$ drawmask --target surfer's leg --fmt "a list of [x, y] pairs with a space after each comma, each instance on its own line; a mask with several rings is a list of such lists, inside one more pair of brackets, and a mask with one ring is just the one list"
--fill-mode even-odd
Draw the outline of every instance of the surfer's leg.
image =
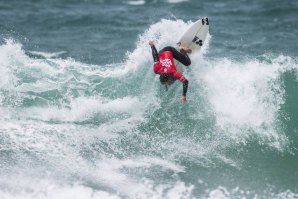
[[168, 46], [164, 48], [158, 53], [161, 53], [165, 51], [169, 51], [173, 53], [173, 57], [178, 61], [185, 65], [185, 66], [189, 66], [191, 64], [191, 60], [190, 59], [186, 53], [182, 53], [178, 51], [173, 47], [169, 46]]
[[191, 61], [188, 55], [186, 54], [188, 53], [184, 53], [177, 51], [174, 47], [174, 51], [171, 53], [173, 53], [173, 57], [184, 65], [187, 66], [189, 66], [191, 63]]

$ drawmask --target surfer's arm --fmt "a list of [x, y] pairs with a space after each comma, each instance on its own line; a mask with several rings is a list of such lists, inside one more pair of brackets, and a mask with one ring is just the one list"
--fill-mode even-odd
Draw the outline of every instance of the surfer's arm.
[[182, 104], [185, 104], [186, 102], [186, 95], [188, 88], [188, 80], [185, 80], [183, 83], [183, 94], [181, 98]]
[[173, 74], [173, 75], [175, 79], [179, 80], [183, 85], [183, 95], [181, 95], [185, 97], [188, 89], [188, 81], [182, 74], [177, 71]]
[[153, 40], [149, 41], [149, 45], [151, 46], [153, 59], [154, 59], [154, 62], [158, 62], [159, 61], [157, 49], [156, 48], [153, 41], [151, 41]]
[[158, 62], [159, 61], [158, 54], [157, 50], [153, 44], [151, 47], [152, 51], [152, 55], [154, 60], [154, 62]]
[[188, 80], [186, 79], [183, 83], [183, 96], [187, 96], [186, 95], [188, 88]]

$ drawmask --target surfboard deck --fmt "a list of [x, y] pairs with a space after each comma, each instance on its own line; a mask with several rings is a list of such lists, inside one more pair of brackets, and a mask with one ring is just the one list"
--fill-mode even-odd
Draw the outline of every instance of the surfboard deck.
[[[202, 50], [201, 49], [205, 42], [207, 35], [209, 31], [209, 19], [206, 17], [203, 18], [198, 20], [192, 24], [185, 31], [179, 39], [177, 43], [177, 49], [179, 52], [179, 47], [187, 47], [191, 49], [193, 53], [197, 53]], [[183, 71], [183, 65], [175, 59], [175, 64], [178, 71], [181, 72]]]

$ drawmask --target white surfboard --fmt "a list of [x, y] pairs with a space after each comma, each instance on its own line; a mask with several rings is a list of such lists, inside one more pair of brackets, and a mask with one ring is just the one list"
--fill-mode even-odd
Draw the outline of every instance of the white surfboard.
[[[178, 41], [177, 44], [177, 49], [179, 49], [179, 47], [187, 47], [192, 49], [192, 53], [197, 53], [202, 50], [201, 49], [202, 47], [205, 43], [206, 38], [209, 31], [209, 21], [207, 17], [198, 20], [192, 24], [190, 26], [182, 35]], [[182, 72], [183, 70], [183, 65], [179, 62], [175, 60], [175, 64], [178, 71]]]

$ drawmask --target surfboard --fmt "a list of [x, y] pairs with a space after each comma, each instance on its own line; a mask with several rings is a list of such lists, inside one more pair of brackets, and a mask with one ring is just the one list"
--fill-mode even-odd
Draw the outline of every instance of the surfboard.
[[[209, 31], [209, 19], [206, 17], [203, 18], [196, 21], [188, 27], [179, 39], [177, 43], [177, 50], [179, 50], [179, 47], [187, 47], [191, 49], [192, 49], [192, 53], [196, 53], [200, 52], [202, 47], [205, 43], [206, 38]], [[183, 65], [175, 59], [175, 64], [178, 71], [181, 72], [183, 71]]]

